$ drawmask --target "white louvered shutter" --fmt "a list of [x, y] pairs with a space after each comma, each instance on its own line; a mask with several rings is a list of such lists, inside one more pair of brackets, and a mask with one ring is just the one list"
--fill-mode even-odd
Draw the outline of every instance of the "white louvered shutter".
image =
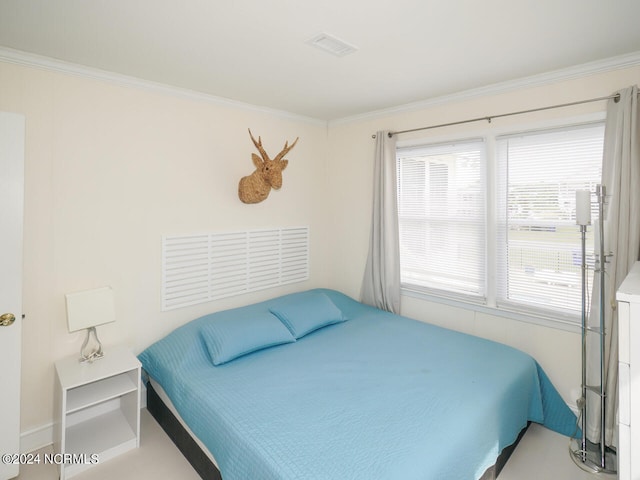
[[168, 310], [268, 288], [308, 280], [309, 276], [309, 227], [290, 227], [274, 229], [189, 235], [164, 236], [162, 248], [162, 310]]

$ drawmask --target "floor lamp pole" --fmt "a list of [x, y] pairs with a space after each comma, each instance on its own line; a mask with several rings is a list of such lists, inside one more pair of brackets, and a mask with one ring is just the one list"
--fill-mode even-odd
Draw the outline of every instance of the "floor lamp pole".
[[579, 401], [580, 405], [581, 430], [582, 434], [581, 439], [581, 458], [584, 463], [586, 459], [587, 446], [586, 441], [586, 409], [587, 387], [586, 359], [587, 329], [587, 308], [586, 301], [587, 277], [586, 254], [586, 238], [587, 224], [580, 224], [581, 242], [581, 268], [582, 300], [581, 329], [582, 336], [581, 338], [582, 344], [582, 360], [581, 397]]
[[599, 307], [600, 339], [600, 396], [601, 400], [600, 404], [601, 408], [600, 449], [600, 465], [603, 470], [606, 470], [606, 460], [605, 455], [606, 447], [605, 443], [606, 423], [606, 395], [604, 390], [605, 370], [605, 301], [605, 271], [606, 257], [604, 251], [604, 205], [606, 194], [606, 187], [603, 185], [597, 185], [596, 190], [599, 212], [599, 273], [600, 277], [599, 292], [600, 298]]
[[[616, 473], [616, 465], [607, 467], [606, 434], [606, 397], [604, 380], [605, 376], [605, 273], [606, 256], [604, 252], [604, 205], [606, 194], [606, 189], [604, 185], [596, 185], [596, 193], [599, 213], [598, 224], [598, 239], [599, 246], [598, 259], [599, 287], [599, 328], [593, 328], [588, 325], [586, 245], [587, 225], [591, 224], [591, 192], [587, 190], [576, 190], [576, 224], [580, 225], [582, 259], [581, 264], [582, 300], [581, 325], [582, 335], [582, 371], [581, 396], [579, 400], [581, 436], [579, 450], [571, 451], [572, 457], [578, 466], [592, 473]], [[590, 332], [600, 335], [600, 384], [596, 386], [587, 386], [587, 335]], [[587, 422], [587, 395], [589, 391], [600, 397], [600, 441], [598, 451], [594, 451], [596, 446], [586, 439]]]

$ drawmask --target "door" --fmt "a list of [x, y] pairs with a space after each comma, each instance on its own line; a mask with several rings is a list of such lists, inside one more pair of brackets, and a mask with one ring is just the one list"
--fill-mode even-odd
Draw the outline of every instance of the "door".
[[[22, 240], [24, 184], [24, 129], [25, 121], [22, 115], [0, 112], [0, 383], [2, 390], [0, 405], [0, 454], [19, 454], [20, 438], [20, 383], [22, 304]], [[7, 457], [3, 456], [0, 466], [0, 480], [12, 478], [18, 475], [18, 463], [7, 462]]]

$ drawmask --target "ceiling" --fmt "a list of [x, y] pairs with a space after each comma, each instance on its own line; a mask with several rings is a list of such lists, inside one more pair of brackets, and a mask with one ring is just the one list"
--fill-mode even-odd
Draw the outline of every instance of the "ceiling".
[[[254, 105], [276, 109], [320, 120], [335, 120], [420, 101], [640, 51], [640, 0], [415, 0], [323, 0], [314, 2], [289, 0], [0, 0], [0, 46]], [[325, 31], [359, 48], [356, 52], [338, 58], [305, 42]]]

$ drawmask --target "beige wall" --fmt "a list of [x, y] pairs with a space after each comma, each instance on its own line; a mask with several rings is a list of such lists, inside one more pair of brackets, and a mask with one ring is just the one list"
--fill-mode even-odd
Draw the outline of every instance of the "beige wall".
[[[332, 194], [328, 208], [332, 215], [333, 227], [338, 234], [331, 238], [331, 248], [328, 259], [331, 263], [329, 282], [333, 287], [353, 296], [359, 295], [363, 269], [366, 260], [371, 209], [374, 140], [371, 135], [379, 130], [404, 130], [509, 112], [518, 111], [609, 95], [618, 89], [640, 82], [640, 67], [634, 67], [535, 87], [514, 89], [506, 93], [469, 97], [465, 100], [452, 100], [401, 112], [384, 114], [348, 121], [336, 122], [329, 124], [329, 169], [339, 173], [331, 177]], [[495, 315], [403, 296], [402, 301], [402, 313], [411, 317], [509, 344], [533, 355], [543, 367], [568, 403], [574, 405], [580, 386], [580, 337], [578, 332], [570, 332], [526, 323]], [[598, 102], [579, 106], [493, 120], [491, 124], [481, 122], [397, 136], [399, 143], [419, 140], [436, 141], [482, 136], [491, 131], [495, 133], [541, 127], [550, 123], [603, 117], [606, 103]]]
[[[84, 335], [67, 333], [64, 293], [106, 285], [115, 288], [117, 321], [98, 330], [107, 349], [110, 344], [126, 344], [138, 351], [179, 325], [202, 314], [299, 289], [326, 285], [326, 210], [323, 203], [326, 172], [327, 125], [253, 109], [224, 105], [0, 62], [0, 110], [22, 113], [26, 116], [24, 259], [24, 310], [22, 388], [22, 432], [51, 423], [53, 416], [54, 360], [78, 352]], [[161, 235], [166, 234], [195, 233], [303, 225], [311, 226], [311, 279], [307, 282], [164, 313], [160, 311], [160, 271]], [[266, 150], [273, 155], [283, 147], [285, 140], [301, 139], [290, 154], [282, 189], [258, 205], [243, 205], [237, 197], [238, 179], [254, 170], [250, 154], [255, 151], [246, 128], [262, 137]]]

